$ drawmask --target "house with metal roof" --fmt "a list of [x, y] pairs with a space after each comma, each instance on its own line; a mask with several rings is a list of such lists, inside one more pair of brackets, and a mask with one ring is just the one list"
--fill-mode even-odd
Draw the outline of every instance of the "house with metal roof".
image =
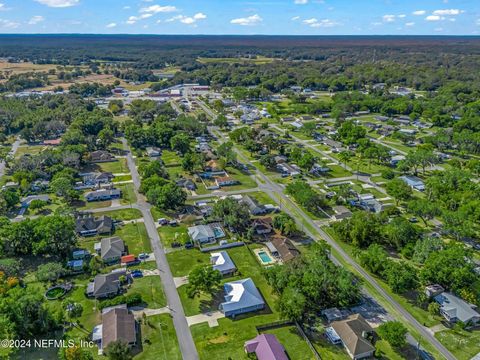
[[97, 201], [105, 201], [115, 199], [119, 199], [121, 196], [121, 190], [119, 189], [103, 189], [99, 190], [93, 191], [85, 193], [85, 198], [88, 202]]
[[265, 308], [265, 303], [260, 293], [251, 278], [249, 278], [227, 283], [224, 284], [225, 296], [225, 302], [220, 304], [220, 310], [224, 313], [226, 317], [234, 317], [240, 314], [261, 310]]
[[460, 321], [465, 324], [473, 325], [479, 323], [480, 323], [480, 314], [475, 310], [476, 306], [468, 303], [462, 299], [452, 294], [453, 293], [444, 292], [434, 297], [434, 299], [440, 306], [440, 312], [445, 319], [451, 323], [454, 323]]
[[424, 191], [425, 189], [425, 185], [423, 181], [419, 178], [415, 176], [400, 176], [399, 179], [401, 179], [403, 181], [413, 189], [419, 191]]
[[235, 265], [226, 251], [222, 251], [218, 252], [212, 253], [210, 255], [210, 261], [214, 270], [218, 270], [222, 275], [229, 275], [234, 274], [237, 270]]
[[96, 218], [88, 215], [86, 216], [81, 216], [76, 219], [76, 231], [78, 235], [85, 236], [92, 236], [104, 234], [109, 234], [113, 232], [114, 228], [113, 220], [109, 217], [104, 215]]
[[271, 334], [261, 334], [253, 339], [245, 342], [244, 347], [246, 354], [255, 353], [258, 360], [287, 360], [289, 359], [285, 351], [285, 349], [282, 345], [278, 340], [275, 335]]

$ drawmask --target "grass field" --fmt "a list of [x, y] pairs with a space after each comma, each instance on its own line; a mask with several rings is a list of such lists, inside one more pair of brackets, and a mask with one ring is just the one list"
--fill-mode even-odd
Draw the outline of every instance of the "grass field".
[[126, 159], [122, 158], [116, 160], [118, 160], [119, 161], [101, 163], [95, 164], [100, 167], [101, 171], [105, 172], [118, 173], [128, 173], [129, 171], [126, 161]]
[[[303, 339], [295, 326], [288, 326], [279, 328], [271, 329], [264, 332], [266, 333], [275, 335], [281, 344], [283, 345], [290, 360], [314, 360], [315, 358], [311, 350], [305, 340]], [[326, 360], [330, 358], [325, 357]]]
[[470, 331], [472, 332], [458, 329], [453, 329], [449, 330], [443, 331], [435, 334], [435, 337], [444, 345], [460, 360], [468, 360], [474, 357], [478, 353], [480, 352], [480, 330]]
[[106, 215], [110, 217], [115, 220], [128, 221], [142, 218], [142, 214], [139, 209], [135, 209], [131, 208], [133, 209], [125, 209], [109, 211], [99, 212], [95, 213], [96, 216]]
[[129, 254], [137, 255], [141, 253], [151, 253], [151, 247], [150, 240], [146, 231], [145, 225], [142, 223], [136, 223], [134, 224], [128, 224], [121, 226], [117, 227], [114, 235], [122, 238], [128, 247]]
[[134, 279], [133, 283], [128, 291], [128, 294], [140, 294], [147, 308], [152, 309], [157, 309], [166, 306], [166, 300], [161, 283], [160, 276], [146, 276], [142, 278], [138, 278]]
[[181, 239], [186, 236], [187, 232], [187, 226], [182, 224], [174, 227], [170, 226], [163, 226], [158, 228], [158, 232], [160, 236], [162, 243], [167, 247], [171, 247], [172, 242], [173, 242], [177, 239]]
[[208, 253], [203, 253], [196, 249], [191, 249], [187, 250], [184, 250], [172, 252], [167, 254], [167, 259], [172, 273], [174, 277], [186, 276], [195, 266], [203, 264], [208, 264], [210, 257]]
[[181, 360], [182, 358], [179, 347], [173, 322], [169, 314], [162, 314], [148, 317], [146, 325], [143, 321], [141, 325], [142, 343], [142, 351], [133, 358], [135, 360]]

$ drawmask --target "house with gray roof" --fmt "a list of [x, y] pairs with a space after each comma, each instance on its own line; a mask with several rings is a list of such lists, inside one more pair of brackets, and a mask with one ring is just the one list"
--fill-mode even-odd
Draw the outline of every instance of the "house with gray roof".
[[475, 325], [480, 322], [480, 314], [475, 310], [476, 306], [468, 303], [462, 299], [452, 294], [453, 293], [444, 292], [434, 297], [434, 299], [440, 306], [440, 312], [445, 319], [451, 323], [454, 323], [460, 321], [465, 324]]
[[102, 238], [100, 242], [95, 244], [95, 249], [105, 263], [114, 263], [120, 261], [121, 257], [125, 254], [125, 246], [124, 242], [121, 238], [117, 237], [111, 237], [107, 238]]
[[240, 314], [261, 310], [265, 308], [265, 303], [260, 293], [251, 278], [249, 278], [227, 283], [224, 284], [225, 298], [225, 302], [220, 304], [220, 310], [224, 313], [226, 317], [234, 317]]
[[218, 252], [210, 253], [210, 261], [214, 270], [218, 270], [222, 275], [231, 275], [235, 273], [237, 269], [235, 265], [226, 251], [222, 251]]
[[266, 210], [264, 206], [259, 204], [256, 200], [247, 195], [246, 195], [239, 201], [247, 206], [251, 214], [255, 216], [265, 214]]
[[210, 226], [206, 225], [196, 225], [198, 226], [193, 226], [188, 228], [188, 234], [192, 241], [202, 244], [210, 243], [215, 241], [216, 239], [215, 234], [213, 230]]
[[115, 199], [119, 199], [121, 196], [121, 190], [119, 189], [103, 189], [99, 190], [93, 191], [85, 193], [85, 198], [88, 202], [97, 201], [105, 201]]
[[401, 179], [403, 181], [413, 189], [419, 191], [424, 191], [425, 189], [425, 185], [423, 181], [419, 178], [415, 176], [400, 176], [399, 179]]
[[118, 269], [120, 270], [115, 270], [108, 274], [100, 274], [95, 277], [93, 281], [88, 284], [87, 289], [87, 296], [96, 298], [97, 299], [111, 297], [119, 294], [122, 289], [122, 285], [120, 281], [120, 277], [126, 277], [128, 282], [127, 274], [125, 269]]
[[86, 216], [79, 216], [76, 220], [76, 232], [81, 236], [92, 236], [106, 234], [110, 234], [113, 232], [114, 228], [113, 220], [109, 217], [104, 215], [99, 217], [95, 217], [88, 215]]

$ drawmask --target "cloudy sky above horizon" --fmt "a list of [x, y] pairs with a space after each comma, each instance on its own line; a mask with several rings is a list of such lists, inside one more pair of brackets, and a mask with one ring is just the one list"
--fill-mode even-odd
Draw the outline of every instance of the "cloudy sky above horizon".
[[75, 33], [164, 34], [247, 34], [298, 35], [475, 35], [480, 35], [480, 0], [279, 0], [76, 0], [0, 0], [0, 33]]

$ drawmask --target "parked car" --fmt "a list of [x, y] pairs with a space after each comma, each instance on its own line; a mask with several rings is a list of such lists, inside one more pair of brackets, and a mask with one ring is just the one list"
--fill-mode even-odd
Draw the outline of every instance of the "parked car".
[[165, 218], [160, 218], [159, 220], [158, 218], [158, 223], [161, 225], [167, 225], [169, 223], [167, 219]]
[[143, 277], [143, 272], [140, 270], [135, 270], [131, 272], [131, 276], [134, 278], [138, 278]]
[[412, 217], [408, 220], [412, 223], [417, 223], [418, 221], [419, 220], [415, 217]]
[[194, 243], [192, 242], [186, 242], [184, 246], [186, 249], [190, 249], [194, 248]]
[[171, 226], [178, 226], [178, 222], [176, 220], [172, 220], [168, 222], [168, 225]]
[[182, 246], [181, 243], [177, 242], [172, 242], [171, 246], [173, 247], [171, 248], [178, 248]]
[[144, 260], [149, 258], [149, 254], [145, 253], [142, 253], [138, 255], [138, 259], [143, 260]]

